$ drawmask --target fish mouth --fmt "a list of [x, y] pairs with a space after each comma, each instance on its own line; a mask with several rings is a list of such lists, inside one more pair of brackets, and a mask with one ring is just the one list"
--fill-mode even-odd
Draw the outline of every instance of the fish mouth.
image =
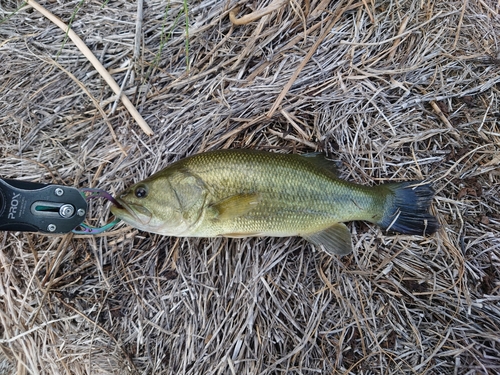
[[141, 226], [148, 225], [152, 218], [152, 213], [144, 207], [139, 205], [129, 204], [117, 197], [116, 200], [118, 204], [112, 205], [110, 210], [113, 215], [118, 218], [133, 226]]

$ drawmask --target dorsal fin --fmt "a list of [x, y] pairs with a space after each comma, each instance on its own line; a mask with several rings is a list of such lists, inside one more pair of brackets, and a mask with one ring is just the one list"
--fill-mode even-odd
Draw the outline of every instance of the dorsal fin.
[[304, 158], [306, 160], [310, 163], [316, 166], [329, 171], [335, 175], [336, 176], [338, 176], [338, 170], [337, 165], [334, 161], [327, 159], [325, 155], [324, 154], [320, 152], [315, 152], [317, 153], [308, 153], [300, 155], [300, 157]]

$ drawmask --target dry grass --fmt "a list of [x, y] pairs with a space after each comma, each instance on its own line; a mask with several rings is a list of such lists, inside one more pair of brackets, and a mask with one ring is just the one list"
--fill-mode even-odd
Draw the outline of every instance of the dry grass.
[[[36, 11], [26, 7], [0, 25], [0, 176], [49, 183], [97, 187], [115, 192], [184, 156], [209, 149], [245, 147], [301, 152], [323, 150], [340, 161], [343, 177], [364, 184], [421, 177], [434, 182], [437, 190], [434, 208], [443, 226], [433, 237], [386, 236], [377, 228], [360, 223], [351, 224], [355, 248], [354, 255], [333, 259], [295, 238], [273, 238], [188, 240], [149, 235], [123, 226], [101, 237], [56, 237], [22, 233], [0, 233], [1, 374], [500, 374], [500, 18], [497, 0], [292, 1], [246, 25], [231, 26], [229, 11], [240, 5], [239, 18], [273, 2], [203, 1], [189, 3], [189, 72], [186, 62], [183, 1], [160, 1], [145, 1], [141, 26], [136, 36], [137, 3], [123, 0], [107, 2], [84, 1], [71, 26], [113, 76], [155, 133], [148, 138], [121, 104], [111, 90], [70, 40], [64, 43], [64, 33]], [[67, 23], [81, 1], [41, 1], [42, 5]], [[5, 18], [21, 4], [21, 0], [0, 1], [0, 18]], [[96, 208], [95, 216], [106, 220], [107, 211]]]

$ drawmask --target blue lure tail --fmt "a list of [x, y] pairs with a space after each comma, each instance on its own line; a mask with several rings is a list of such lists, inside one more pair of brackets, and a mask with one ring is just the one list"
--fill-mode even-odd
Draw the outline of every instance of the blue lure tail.
[[418, 235], [427, 235], [436, 232], [439, 228], [439, 223], [435, 216], [429, 213], [429, 209], [435, 192], [430, 184], [419, 185], [422, 181], [408, 181], [410, 182], [392, 183], [381, 185], [390, 191], [387, 198], [383, 219], [378, 223], [384, 230], [398, 232], [403, 234]]

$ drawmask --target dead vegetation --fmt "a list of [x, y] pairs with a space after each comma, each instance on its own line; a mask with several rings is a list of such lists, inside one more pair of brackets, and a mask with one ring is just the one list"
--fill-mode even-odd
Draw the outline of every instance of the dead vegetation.
[[[0, 4], [0, 177], [105, 189], [113, 193], [184, 156], [210, 149], [243, 147], [302, 152], [323, 150], [340, 162], [344, 178], [364, 184], [420, 178], [434, 182], [437, 192], [434, 208], [443, 227], [434, 237], [388, 236], [372, 225], [351, 223], [355, 254], [333, 259], [295, 238], [213, 239], [178, 239], [146, 234], [121, 225], [104, 236], [49, 236], [21, 233], [0, 233], [1, 374], [500, 374], [500, 106], [500, 5], [494, 0], [462, 1], [407, 0], [361, 1], [189, 1], [189, 43], [186, 55], [185, 3], [181, 1], [144, 1], [142, 24], [137, 21], [137, 1], [40, 1], [41, 5], [71, 26], [117, 82], [155, 133], [147, 137], [90, 63], [60, 29], [31, 7], [24, 7], [9, 18], [22, 1], [2, 0]], [[95, 220], [107, 220], [107, 209], [94, 208]], [[252, 19], [250, 14], [274, 6], [271, 12]], [[228, 13], [238, 7], [234, 15], [242, 25], [232, 25]]]

